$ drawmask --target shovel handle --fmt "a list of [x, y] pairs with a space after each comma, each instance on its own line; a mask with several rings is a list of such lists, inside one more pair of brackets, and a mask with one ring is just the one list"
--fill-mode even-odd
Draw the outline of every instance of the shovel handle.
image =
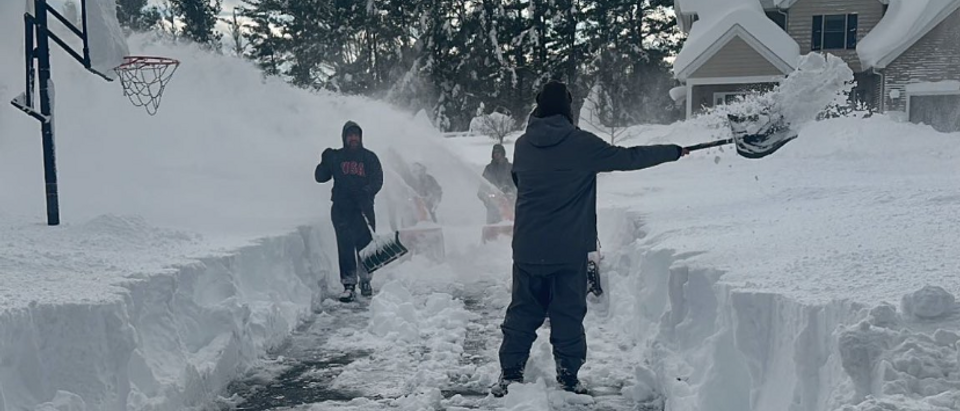
[[728, 144], [734, 143], [736, 141], [732, 139], [721, 140], [693, 145], [694, 146], [683, 147], [689, 151], [693, 151], [716, 147]]

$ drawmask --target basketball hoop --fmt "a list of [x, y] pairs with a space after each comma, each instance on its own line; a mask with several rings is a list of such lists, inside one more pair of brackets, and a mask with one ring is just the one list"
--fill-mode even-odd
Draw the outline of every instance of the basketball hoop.
[[123, 63], [113, 70], [119, 75], [125, 94], [135, 106], [143, 106], [150, 115], [155, 115], [160, 104], [163, 90], [180, 64], [178, 60], [162, 57], [136, 56], [126, 56]]

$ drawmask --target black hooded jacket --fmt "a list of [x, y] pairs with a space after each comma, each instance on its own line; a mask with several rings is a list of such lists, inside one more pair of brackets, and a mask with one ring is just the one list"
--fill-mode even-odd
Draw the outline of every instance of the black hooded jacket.
[[596, 222], [597, 172], [637, 170], [680, 159], [681, 147], [673, 145], [641, 146], [628, 148], [611, 145], [592, 134], [578, 129], [562, 114], [543, 118], [531, 117], [524, 135], [517, 140], [514, 153], [513, 172], [518, 191], [513, 241], [513, 257], [515, 262], [537, 264], [583, 264], [589, 251], [595, 250], [597, 237]]
[[[321, 156], [321, 163], [316, 167], [315, 178], [317, 182], [323, 183], [333, 179], [332, 202], [346, 206], [371, 206], [376, 195], [383, 186], [383, 174], [381, 164], [376, 154], [362, 146], [362, 129], [355, 122], [348, 122], [343, 126], [342, 133], [343, 149], [326, 149]], [[347, 147], [346, 137], [349, 128], [355, 128], [359, 130], [361, 137], [361, 143], [359, 148], [354, 150]]]

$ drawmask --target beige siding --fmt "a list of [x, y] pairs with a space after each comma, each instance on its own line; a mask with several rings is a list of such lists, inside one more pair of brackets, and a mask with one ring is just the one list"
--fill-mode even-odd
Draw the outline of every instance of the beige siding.
[[729, 92], [752, 91], [764, 91], [772, 89], [777, 83], [760, 83], [758, 84], [733, 84], [711, 85], [698, 85], [693, 87], [692, 96], [692, 102], [693, 114], [702, 112], [705, 107], [714, 107], [714, 93]]
[[[879, 22], [883, 15], [883, 6], [879, 0], [799, 0], [788, 10], [787, 31], [796, 40], [800, 47], [801, 54], [811, 53], [811, 44], [813, 16], [817, 15], [850, 14], [854, 13], [858, 14], [858, 42], [870, 32]], [[823, 51], [843, 58], [855, 72], [863, 71], [860, 61], [855, 50], [841, 49], [837, 50], [832, 49]]]
[[[960, 80], [960, 10], [953, 13], [897, 58], [884, 69], [884, 94], [886, 111], [906, 111], [906, 96], [905, 87], [907, 83], [926, 82], [933, 82], [947, 80]], [[889, 92], [894, 89], [900, 90], [901, 98], [894, 100], [889, 98]]]
[[780, 75], [784, 74], [765, 58], [739, 37], [735, 37], [729, 42], [703, 65], [688, 77], [693, 78], [724, 77], [749, 76]]

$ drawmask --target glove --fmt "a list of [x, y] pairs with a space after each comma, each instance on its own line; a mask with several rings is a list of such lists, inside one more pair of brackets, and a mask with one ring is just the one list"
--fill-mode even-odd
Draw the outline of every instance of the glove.
[[322, 152], [321, 157], [321, 162], [324, 163], [330, 162], [332, 161], [332, 157], [334, 153], [333, 149], [329, 148], [327, 148]]

